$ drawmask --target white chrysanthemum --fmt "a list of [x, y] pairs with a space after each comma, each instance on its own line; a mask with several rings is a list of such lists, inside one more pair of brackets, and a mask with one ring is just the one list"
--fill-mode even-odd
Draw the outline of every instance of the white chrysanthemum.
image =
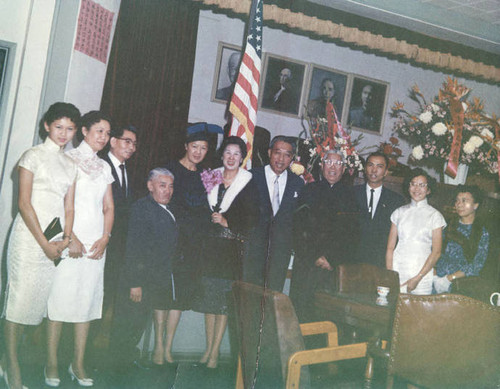
[[444, 135], [446, 133], [447, 129], [447, 128], [445, 124], [441, 122], [437, 122], [439, 123], [434, 124], [431, 129], [434, 134], [438, 136]]
[[418, 146], [414, 147], [412, 151], [412, 155], [416, 160], [420, 160], [422, 159], [424, 155], [424, 151], [421, 145]]
[[314, 148], [309, 150], [310, 157], [313, 157], [316, 153], [316, 149]]
[[432, 113], [430, 111], [426, 111], [419, 115], [419, 119], [424, 123], [426, 124], [430, 122], [432, 119]]
[[469, 140], [470, 144], [471, 142], [473, 146], [477, 148], [481, 146], [484, 142], [483, 139], [478, 136], [474, 136], [476, 135], [472, 136], [471, 137]]
[[305, 139], [303, 142], [304, 145], [309, 145], [310, 142], [309, 139]]
[[463, 147], [464, 153], [468, 154], [472, 154], [475, 150], [476, 147], [469, 141], [470, 142], [466, 142]]
[[493, 139], [494, 137], [493, 133], [487, 128], [483, 128], [481, 131], [481, 135], [490, 139]]
[[434, 113], [437, 113], [440, 109], [440, 107], [439, 106], [435, 104], [431, 104], [431, 107]]

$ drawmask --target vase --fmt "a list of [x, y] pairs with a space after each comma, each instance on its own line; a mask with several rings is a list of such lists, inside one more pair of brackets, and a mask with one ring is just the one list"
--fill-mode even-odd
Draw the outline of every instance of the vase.
[[[449, 176], [445, 173], [443, 175], [443, 181], [445, 184], [454, 185], [464, 185], [466, 181], [469, 167], [465, 164], [460, 163], [457, 169], [457, 173], [455, 178], [453, 178]], [[448, 162], [445, 162], [444, 167], [444, 172], [446, 172], [446, 167], [447, 169]]]

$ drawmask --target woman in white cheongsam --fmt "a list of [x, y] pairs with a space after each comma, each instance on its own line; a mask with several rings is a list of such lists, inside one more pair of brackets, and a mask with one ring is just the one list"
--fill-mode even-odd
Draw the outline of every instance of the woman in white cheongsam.
[[[7, 270], [8, 274], [3, 315], [5, 319], [6, 366], [0, 367], [7, 385], [15, 389], [23, 387], [17, 353], [18, 344], [23, 332], [24, 325], [39, 325], [47, 313], [47, 302], [56, 269], [53, 261], [59, 258], [70, 242], [70, 236], [73, 224], [75, 183], [77, 172], [76, 164], [64, 152], [64, 146], [71, 141], [77, 130], [77, 124], [80, 118], [80, 111], [72, 104], [59, 102], [52, 105], [44, 115], [40, 135], [46, 138], [44, 142], [26, 151], [22, 156], [18, 164], [19, 182], [19, 193], [18, 200], [19, 212], [15, 219], [9, 241], [7, 256]], [[45, 238], [44, 231], [57, 216], [64, 231], [49, 241]]]
[[71, 242], [69, 246], [69, 252], [63, 256], [63, 260], [57, 268], [48, 303], [48, 315], [49, 321], [47, 375], [58, 379], [57, 358], [57, 351], [62, 322], [74, 323], [75, 332], [73, 358], [68, 370], [72, 379], [78, 381], [79, 386], [93, 386], [93, 380], [87, 376], [84, 366], [84, 356], [90, 321], [101, 318], [102, 314], [103, 288], [103, 276], [105, 260], [105, 252], [111, 233], [114, 216], [114, 209], [111, 184], [114, 181], [109, 164], [97, 156], [97, 152], [103, 149], [110, 139], [110, 118], [98, 111], [92, 111], [81, 117], [81, 132], [84, 139], [77, 148], [69, 151], [68, 155], [75, 161], [78, 167], [78, 176], [75, 192], [75, 217]]
[[402, 293], [408, 293], [424, 295], [432, 293], [433, 268], [440, 256], [442, 243], [442, 229], [447, 225], [441, 213], [427, 203], [427, 196], [430, 194], [435, 181], [422, 169], [412, 169], [410, 176], [405, 180], [412, 202], [395, 210], [390, 217], [392, 223], [387, 245], [386, 260], [387, 269], [397, 271], [399, 275]]

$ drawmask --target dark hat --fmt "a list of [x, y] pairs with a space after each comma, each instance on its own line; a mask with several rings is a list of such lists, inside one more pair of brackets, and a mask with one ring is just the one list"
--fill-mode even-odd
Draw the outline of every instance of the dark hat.
[[185, 144], [190, 143], [196, 141], [207, 141], [208, 143], [209, 137], [209, 133], [219, 133], [223, 134], [223, 130], [220, 126], [213, 124], [209, 124], [205, 122], [200, 122], [190, 125], [187, 129], [186, 139]]

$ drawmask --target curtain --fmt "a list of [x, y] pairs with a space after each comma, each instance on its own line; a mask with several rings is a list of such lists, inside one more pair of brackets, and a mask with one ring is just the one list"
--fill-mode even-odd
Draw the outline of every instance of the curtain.
[[140, 194], [146, 193], [146, 176], [150, 169], [164, 165], [170, 159], [177, 158], [182, 154], [188, 115], [195, 55], [199, 10], [194, 2], [182, 0], [122, 0], [110, 56], [101, 105], [101, 109], [111, 115], [115, 124], [122, 125], [132, 124], [139, 129], [138, 146], [136, 153], [126, 165], [136, 192]]

